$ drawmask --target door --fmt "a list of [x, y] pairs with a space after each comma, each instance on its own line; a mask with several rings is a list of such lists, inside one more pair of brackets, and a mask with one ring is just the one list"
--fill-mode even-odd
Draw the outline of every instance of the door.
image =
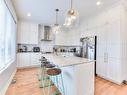
[[99, 27], [97, 31], [97, 51], [96, 66], [96, 70], [98, 75], [104, 77], [108, 76], [107, 75], [107, 61], [106, 57], [107, 53], [107, 25], [102, 26], [101, 28]]

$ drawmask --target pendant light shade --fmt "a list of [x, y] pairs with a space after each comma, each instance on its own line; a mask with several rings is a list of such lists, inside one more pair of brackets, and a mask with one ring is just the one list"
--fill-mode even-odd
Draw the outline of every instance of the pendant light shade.
[[77, 14], [75, 10], [73, 9], [72, 9], [68, 11], [68, 15], [71, 19], [75, 20], [77, 16]]
[[71, 26], [75, 21], [77, 19], [78, 13], [77, 11], [73, 9], [73, 1], [71, 0], [71, 7], [67, 12], [67, 16], [66, 16], [64, 25], [67, 26]]
[[53, 32], [57, 34], [57, 33], [61, 31], [60, 27], [58, 23], [58, 15], [59, 9], [54, 10], [56, 11], [56, 22], [53, 27], [52, 30]]
[[62, 30], [59, 28], [62, 28], [58, 25], [54, 25], [52, 29], [52, 31], [56, 34], [60, 32]]

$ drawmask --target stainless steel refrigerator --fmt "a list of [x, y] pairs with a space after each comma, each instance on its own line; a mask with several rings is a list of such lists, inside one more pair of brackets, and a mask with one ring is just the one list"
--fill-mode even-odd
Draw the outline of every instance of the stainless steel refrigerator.
[[[80, 39], [82, 45], [81, 48], [80, 52], [81, 56], [81, 57], [90, 59], [91, 60], [96, 60], [96, 55], [97, 41], [97, 36], [91, 36], [89, 37], [85, 37]], [[95, 75], [96, 73], [96, 61], [95, 63]]]

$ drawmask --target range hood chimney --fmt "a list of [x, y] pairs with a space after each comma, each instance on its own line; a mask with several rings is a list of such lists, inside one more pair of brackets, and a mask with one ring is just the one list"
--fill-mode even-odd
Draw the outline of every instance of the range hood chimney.
[[42, 41], [52, 41], [51, 36], [51, 27], [46, 25], [39, 24], [39, 29], [41, 40]]

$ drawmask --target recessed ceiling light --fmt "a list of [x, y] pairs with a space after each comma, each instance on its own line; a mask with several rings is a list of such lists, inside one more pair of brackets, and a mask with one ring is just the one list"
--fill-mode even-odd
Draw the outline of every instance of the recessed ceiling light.
[[97, 0], [96, 5], [100, 6], [98, 5], [101, 5], [101, 3], [102, 2], [98, 1]]
[[30, 17], [31, 15], [31, 13], [27, 13], [27, 16]]

